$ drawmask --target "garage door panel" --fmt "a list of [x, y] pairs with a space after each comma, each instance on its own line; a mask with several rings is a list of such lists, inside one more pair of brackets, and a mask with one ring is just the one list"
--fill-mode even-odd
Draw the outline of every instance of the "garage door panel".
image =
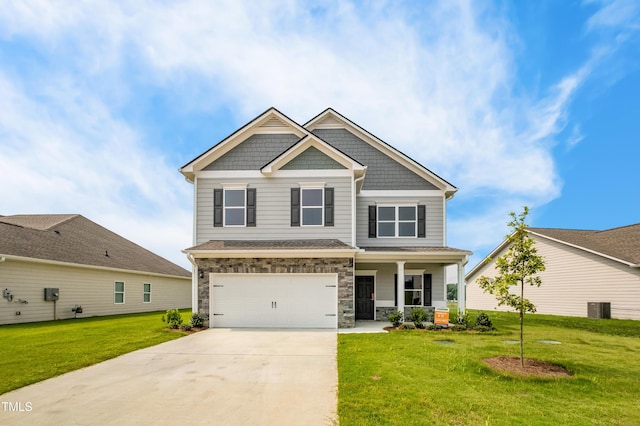
[[261, 327], [294, 328], [337, 328], [337, 274], [212, 274], [210, 278], [211, 286], [211, 305], [210, 313], [213, 327]]

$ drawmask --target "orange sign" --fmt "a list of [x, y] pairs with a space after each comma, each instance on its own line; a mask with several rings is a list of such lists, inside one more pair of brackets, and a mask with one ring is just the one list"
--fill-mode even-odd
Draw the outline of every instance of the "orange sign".
[[437, 325], [443, 325], [448, 326], [449, 322], [449, 313], [448, 309], [446, 310], [436, 309], [434, 315], [434, 323]]

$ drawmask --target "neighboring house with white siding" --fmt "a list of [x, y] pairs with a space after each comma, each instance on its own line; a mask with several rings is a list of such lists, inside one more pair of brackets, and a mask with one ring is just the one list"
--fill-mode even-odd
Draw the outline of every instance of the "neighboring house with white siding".
[[[79, 215], [26, 215], [0, 216], [0, 324], [9, 324], [73, 318], [165, 310], [175, 308], [188, 308], [191, 303], [191, 276], [190, 272]], [[77, 307], [81, 307], [81, 312], [75, 312]]]
[[[538, 254], [545, 258], [546, 271], [539, 273], [543, 284], [539, 287], [525, 286], [525, 297], [531, 300], [541, 314], [588, 317], [588, 304], [597, 303], [609, 303], [611, 318], [640, 320], [640, 224], [600, 231], [539, 228], [529, 228], [528, 232], [535, 241]], [[467, 308], [483, 310], [509, 310], [504, 306], [498, 307], [494, 296], [483, 292], [475, 282], [482, 275], [492, 277], [496, 276], [495, 259], [503, 255], [508, 249], [508, 241], [505, 240], [485, 260], [476, 266], [466, 275]]]
[[322, 328], [353, 327], [356, 320], [386, 320], [389, 313], [399, 310], [407, 313], [414, 307], [446, 306], [445, 267], [457, 264], [460, 289], [463, 285], [464, 267], [471, 252], [446, 246], [446, 203], [458, 189], [418, 163], [331, 109], [326, 110], [302, 126], [272, 107], [262, 114], [181, 168], [181, 172], [194, 186], [194, 246], [184, 251], [194, 266], [193, 308], [208, 318], [210, 327], [305, 327]]

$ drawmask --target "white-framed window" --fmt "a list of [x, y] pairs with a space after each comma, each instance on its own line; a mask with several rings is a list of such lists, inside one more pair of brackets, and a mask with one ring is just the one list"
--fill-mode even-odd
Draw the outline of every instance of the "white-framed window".
[[423, 279], [422, 275], [405, 275], [404, 290], [404, 307], [410, 307], [414, 306], [418, 307], [423, 305]]
[[301, 188], [301, 226], [324, 226], [324, 188]]
[[151, 301], [151, 284], [149, 283], [144, 283], [143, 286], [143, 303], [150, 303]]
[[225, 227], [232, 226], [246, 226], [246, 189], [229, 189], [225, 188], [223, 193], [224, 201], [224, 210], [223, 214]]
[[125, 302], [125, 283], [121, 281], [116, 281], [114, 284], [114, 304], [124, 304]]
[[379, 205], [377, 208], [377, 236], [380, 238], [391, 238], [404, 237], [413, 238], [417, 237], [417, 205], [397, 205], [393, 206]]

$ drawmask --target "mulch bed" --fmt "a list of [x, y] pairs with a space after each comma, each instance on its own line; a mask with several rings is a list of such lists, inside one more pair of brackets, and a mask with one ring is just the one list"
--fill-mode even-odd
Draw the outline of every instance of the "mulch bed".
[[483, 362], [498, 372], [505, 372], [517, 375], [531, 377], [570, 377], [571, 375], [567, 369], [559, 365], [543, 361], [524, 358], [524, 370], [521, 366], [521, 362], [519, 357], [499, 356], [485, 359], [484, 358]]

